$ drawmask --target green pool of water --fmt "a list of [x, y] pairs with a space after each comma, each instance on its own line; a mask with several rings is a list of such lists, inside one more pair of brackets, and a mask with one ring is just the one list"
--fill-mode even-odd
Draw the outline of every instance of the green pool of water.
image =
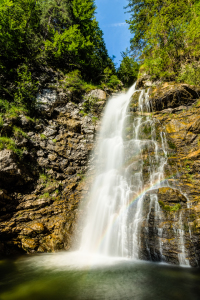
[[81, 265], [78, 259], [69, 257], [63, 254], [51, 254], [21, 257], [13, 260], [5, 259], [0, 260], [0, 300], [51, 300], [82, 299], [86, 300], [93, 299], [108, 299], [159, 300], [193, 300], [200, 299], [200, 269], [185, 268], [153, 263], [115, 260], [105, 262], [101, 261], [97, 264], [87, 264]]

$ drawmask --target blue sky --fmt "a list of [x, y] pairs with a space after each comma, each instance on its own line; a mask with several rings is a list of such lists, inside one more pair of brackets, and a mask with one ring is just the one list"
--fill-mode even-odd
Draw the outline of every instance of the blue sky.
[[127, 5], [128, 1], [126, 0], [94, 0], [97, 7], [97, 12], [96, 17], [99, 23], [100, 27], [104, 33], [104, 38], [108, 52], [110, 56], [115, 55], [116, 57], [114, 62], [117, 63], [117, 67], [119, 67], [121, 58], [120, 52], [125, 51], [126, 47], [129, 47], [130, 43], [129, 43], [131, 35], [128, 29], [128, 24], [125, 23], [125, 20], [129, 18], [128, 14], [125, 14], [125, 9], [122, 8]]

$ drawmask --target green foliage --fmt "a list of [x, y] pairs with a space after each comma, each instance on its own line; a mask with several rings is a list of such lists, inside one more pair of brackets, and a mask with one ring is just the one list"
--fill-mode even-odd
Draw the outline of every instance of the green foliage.
[[40, 195], [40, 198], [48, 198], [49, 197], [49, 193], [45, 193], [42, 195]]
[[105, 68], [103, 73], [104, 73], [103, 77], [103, 81], [104, 83], [108, 83], [110, 79], [110, 78], [112, 75], [113, 71], [108, 67]]
[[35, 95], [38, 89], [37, 86], [38, 86], [38, 82], [35, 82], [32, 80], [31, 73], [26, 65], [22, 65], [17, 69], [18, 75], [18, 81], [16, 82], [17, 88], [17, 90], [14, 95], [14, 102], [19, 105], [22, 103], [23, 104], [29, 108], [29, 109], [34, 108], [35, 104], [35, 99], [36, 99]]
[[98, 100], [99, 99], [91, 96], [88, 97], [88, 95], [85, 99], [84, 103], [83, 104], [83, 113], [86, 114], [90, 112], [93, 108], [95, 104]]
[[173, 211], [179, 211], [181, 208], [181, 204], [177, 204], [173, 206], [167, 205], [165, 205], [163, 201], [159, 201], [159, 205], [161, 206], [163, 210], [172, 212]]
[[87, 116], [89, 114], [84, 111], [82, 110], [81, 109], [80, 114], [81, 114], [85, 116]]
[[44, 180], [44, 182], [48, 180], [48, 176], [45, 174], [40, 174], [40, 177], [39, 177], [43, 182]]
[[64, 76], [64, 77], [61, 81], [60, 79], [60, 83], [64, 90], [67, 90], [72, 92], [81, 93], [88, 92], [96, 88], [96, 86], [86, 83], [82, 78], [81, 73], [79, 70], [75, 70]]
[[186, 167], [188, 171], [191, 171], [190, 166], [188, 164]]
[[115, 90], [116, 89], [120, 89], [122, 87], [122, 83], [121, 82], [117, 76], [118, 75], [112, 75], [109, 79], [108, 84], [107, 82], [107, 86]]
[[191, 85], [200, 85], [200, 68], [198, 64], [199, 63], [192, 62], [194, 63], [184, 65], [181, 70], [179, 75], [178, 76], [177, 80], [180, 82], [186, 82]]
[[169, 140], [167, 141], [170, 148], [172, 149], [176, 149], [176, 145], [172, 142]]
[[117, 74], [119, 78], [123, 83], [126, 86], [131, 86], [137, 79], [138, 74], [139, 70], [139, 65], [134, 59], [134, 58], [129, 56], [129, 53], [127, 49], [126, 52], [122, 52], [122, 60], [119, 68], [117, 72]]
[[15, 142], [14, 143], [13, 139], [6, 137], [0, 137], [0, 150], [7, 149], [11, 150], [19, 156], [22, 156], [23, 152], [22, 150], [17, 148]]
[[92, 122], [95, 123], [96, 123], [96, 122], [98, 119], [98, 117], [92, 117]]
[[145, 125], [143, 129], [143, 132], [146, 134], [150, 134], [151, 132], [151, 126], [149, 126]]
[[[140, 57], [142, 65], [140, 69], [140, 74], [149, 74], [153, 78], [161, 78], [165, 80], [173, 80], [178, 78], [178, 81], [184, 81], [192, 84], [196, 84], [199, 82], [198, 75], [200, 67], [197, 63], [199, 59], [200, 51], [200, 31], [199, 27], [200, 19], [200, 5], [199, 1], [195, 0], [190, 1], [186, 0], [175, 1], [173, 0], [145, 0], [141, 2], [140, 0], [130, 0], [127, 8], [131, 13], [131, 18], [128, 22], [130, 26], [130, 30], [133, 35], [131, 42], [131, 50], [136, 57]], [[192, 69], [196, 66], [195, 71]]]
[[27, 114], [28, 112], [26, 108], [22, 105], [16, 105], [15, 103], [11, 102], [11, 103], [7, 100], [3, 99], [5, 100], [0, 99], [0, 115], [4, 117], [5, 118], [9, 119], [16, 118], [21, 114]]
[[[39, 87], [38, 78], [43, 74], [47, 75], [46, 69], [52, 72], [57, 72], [58, 79], [62, 78], [62, 74], [72, 74], [72, 88], [84, 86], [84, 90], [90, 90], [90, 85], [86, 86], [86, 82], [100, 83], [104, 70], [108, 67], [115, 72], [114, 64], [108, 55], [103, 38], [103, 34], [95, 18], [95, 12], [96, 8], [93, 0], [31, 0], [2, 0], [0, 3], [0, 37], [1, 41], [0, 54], [0, 64], [1, 78], [0, 91], [1, 97], [18, 105], [23, 106], [30, 110], [34, 109], [35, 95]], [[74, 78], [72, 72], [76, 70], [80, 71], [83, 79], [78, 82], [73, 83]], [[68, 87], [71, 81], [68, 77]]]
[[42, 140], [44, 140], [48, 138], [43, 134], [40, 135], [40, 136]]
[[2, 127], [4, 123], [3, 118], [0, 114], [0, 129]]
[[13, 126], [14, 135], [15, 137], [24, 136], [22, 137], [28, 138], [27, 134], [20, 128], [16, 126]]

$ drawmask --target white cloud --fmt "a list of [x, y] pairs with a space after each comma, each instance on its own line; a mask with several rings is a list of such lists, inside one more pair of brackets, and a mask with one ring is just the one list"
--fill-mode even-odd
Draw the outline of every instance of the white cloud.
[[121, 22], [123, 23], [116, 23], [104, 25], [100, 26], [102, 27], [118, 27], [127, 26], [129, 25], [125, 22]]
[[129, 25], [125, 22], [121, 23], [116, 23], [110, 25], [113, 27], [119, 27]]

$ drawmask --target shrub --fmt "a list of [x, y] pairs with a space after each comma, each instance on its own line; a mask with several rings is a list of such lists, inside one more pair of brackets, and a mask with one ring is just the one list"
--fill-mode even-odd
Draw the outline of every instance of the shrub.
[[177, 79], [178, 82], [183, 82], [187, 83], [191, 85], [200, 85], [200, 66], [197, 66], [199, 65], [192, 63], [194, 64], [188, 64], [182, 67], [182, 69]]

